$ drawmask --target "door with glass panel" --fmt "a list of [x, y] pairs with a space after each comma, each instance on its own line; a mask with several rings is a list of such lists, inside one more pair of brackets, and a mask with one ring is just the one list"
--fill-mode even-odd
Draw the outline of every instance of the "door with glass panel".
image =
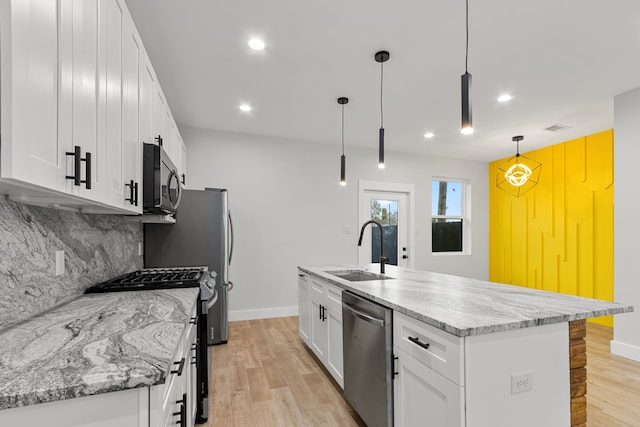
[[[365, 191], [360, 199], [359, 214], [359, 228], [368, 220], [374, 220], [382, 224], [383, 234], [383, 253], [388, 259], [387, 265], [407, 267], [409, 258], [408, 237], [407, 193], [393, 192]], [[358, 256], [359, 264], [378, 263], [380, 258], [380, 229], [374, 225], [368, 225], [363, 237], [362, 246], [358, 248]]]

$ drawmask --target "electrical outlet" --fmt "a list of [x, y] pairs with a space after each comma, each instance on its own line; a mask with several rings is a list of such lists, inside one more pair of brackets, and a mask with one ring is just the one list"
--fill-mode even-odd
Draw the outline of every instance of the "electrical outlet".
[[142, 243], [139, 242], [138, 245], [138, 256], [142, 256], [143, 254], [143, 247]]
[[343, 232], [343, 234], [348, 235], [346, 234], [351, 234], [351, 229], [349, 225], [344, 225], [342, 230]]
[[65, 272], [65, 254], [64, 250], [59, 250], [55, 252], [55, 275], [58, 276], [63, 275]]
[[527, 391], [532, 390], [533, 386], [533, 375], [531, 371], [515, 374], [511, 374], [511, 394], [515, 394]]

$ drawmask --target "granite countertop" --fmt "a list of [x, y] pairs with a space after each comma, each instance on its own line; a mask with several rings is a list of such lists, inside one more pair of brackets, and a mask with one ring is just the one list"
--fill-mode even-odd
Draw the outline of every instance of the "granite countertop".
[[199, 292], [197, 288], [87, 294], [0, 332], [0, 409], [4, 409], [165, 383], [172, 362], [171, 358], [189, 323]]
[[379, 263], [366, 266], [323, 266], [319, 267], [299, 266], [300, 270], [409, 316], [457, 336], [477, 335], [596, 317], [633, 311], [633, 306], [573, 296], [445, 274], [422, 271], [386, 265], [385, 275], [394, 279], [357, 282], [351, 282], [326, 273], [332, 271], [356, 269], [379, 273]]

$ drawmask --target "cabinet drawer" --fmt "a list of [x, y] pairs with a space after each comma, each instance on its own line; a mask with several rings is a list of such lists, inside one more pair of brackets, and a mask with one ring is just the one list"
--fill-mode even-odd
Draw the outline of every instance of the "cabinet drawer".
[[429, 367], [460, 386], [464, 385], [463, 363], [464, 339], [450, 334], [398, 312], [394, 311], [394, 345], [407, 352], [423, 364]]

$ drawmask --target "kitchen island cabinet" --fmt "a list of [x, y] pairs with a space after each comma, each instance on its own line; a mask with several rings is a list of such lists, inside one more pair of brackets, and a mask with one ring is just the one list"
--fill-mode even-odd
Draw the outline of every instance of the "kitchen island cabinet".
[[[312, 276], [309, 285], [309, 296], [305, 295], [304, 291], [299, 294], [301, 308], [305, 303], [307, 297], [309, 301], [307, 307], [300, 309], [308, 311], [310, 327], [308, 345], [325, 366], [339, 385], [343, 388], [343, 362], [342, 339], [342, 325], [341, 288]], [[304, 336], [302, 329], [299, 335]]]
[[83, 295], [75, 300], [0, 332], [0, 421], [0, 425], [95, 426], [113, 426], [150, 427], [174, 425], [193, 425], [196, 406], [193, 356], [197, 333], [195, 323], [199, 292], [198, 288], [187, 288]]
[[387, 266], [388, 279], [353, 282], [334, 276], [329, 272], [358, 269], [376, 272], [380, 266], [373, 264], [365, 267], [352, 266], [299, 267], [299, 273], [349, 291], [394, 310], [393, 352], [396, 357], [394, 410], [396, 426], [451, 426], [480, 427], [535, 426], [564, 427], [573, 425], [571, 408], [569, 323], [589, 318], [632, 311], [633, 307], [620, 304], [529, 289], [448, 275]]

